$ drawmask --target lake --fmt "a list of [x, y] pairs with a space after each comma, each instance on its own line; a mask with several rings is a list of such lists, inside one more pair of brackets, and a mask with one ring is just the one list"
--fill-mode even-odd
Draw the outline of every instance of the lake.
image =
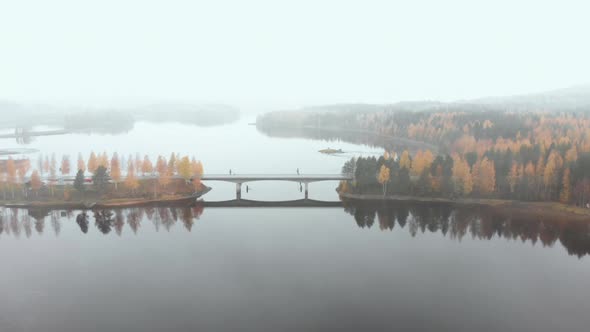
[[[410, 203], [390, 205], [363, 204], [332, 208], [215, 208], [198, 205], [191, 209], [167, 207], [88, 212], [78, 211], [33, 211], [1, 208], [0, 259], [4, 267], [0, 279], [0, 331], [321, 331], [390, 331], [398, 329], [445, 331], [586, 331], [589, 320], [590, 230], [587, 224], [564, 220], [505, 218], [486, 208]], [[78, 152], [100, 151], [147, 155], [191, 154], [202, 160], [207, 174], [261, 174], [295, 174], [298, 167], [303, 174], [338, 174], [344, 161], [353, 156], [383, 153], [380, 148], [341, 142], [266, 136], [247, 124], [254, 119], [246, 118], [236, 123], [215, 127], [139, 122], [127, 134], [113, 135], [79, 134], [38, 137], [24, 147], [13, 140], [0, 140], [3, 148], [34, 148], [42, 154], [70, 155], [74, 163]], [[302, 199], [299, 184], [287, 182], [253, 182], [242, 198], [262, 200]], [[203, 198], [208, 202], [234, 199], [235, 185], [215, 182], [206, 184], [214, 189]], [[310, 199], [337, 200], [334, 181], [310, 184]], [[316, 152], [327, 147], [345, 150], [344, 155], [327, 155]]]

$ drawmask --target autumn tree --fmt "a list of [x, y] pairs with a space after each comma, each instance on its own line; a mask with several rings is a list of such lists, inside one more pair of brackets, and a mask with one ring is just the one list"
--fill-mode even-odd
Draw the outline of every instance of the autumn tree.
[[108, 155], [105, 150], [100, 156], [98, 159], [98, 166], [102, 166], [107, 169], [108, 169], [109, 165], [109, 160]]
[[128, 162], [128, 166], [127, 173], [125, 181], [125, 187], [127, 187], [133, 193], [135, 193], [135, 190], [139, 187], [139, 183], [137, 178], [135, 174], [135, 165], [134, 160], [130, 158]]
[[187, 182], [189, 181], [192, 176], [192, 172], [190, 160], [188, 156], [184, 156], [178, 161], [177, 166], [178, 174]]
[[38, 193], [42, 185], [41, 179], [38, 171], [36, 170], [35, 169], [32, 173], [31, 178], [31, 188], [35, 193], [38, 197]]
[[[165, 186], [169, 183], [170, 179], [169, 173], [168, 170], [168, 165], [165, 158], [161, 156], [158, 156], [157, 162], [156, 166], [158, 174], [158, 179], [157, 183], [161, 186]], [[157, 195], [157, 188], [155, 184], [155, 195]]]
[[431, 165], [434, 160], [433, 154], [428, 150], [424, 151], [420, 150], [416, 155], [412, 161], [411, 172], [414, 176], [420, 176], [425, 169], [429, 169]]
[[384, 165], [382, 165], [377, 176], [377, 181], [382, 185], [383, 189], [383, 196], [387, 195], [386, 194], [387, 184], [389, 182], [390, 178], [390, 169]]
[[563, 160], [557, 151], [553, 151], [549, 156], [547, 163], [544, 169], [543, 178], [545, 189], [549, 199], [553, 199], [557, 191], [558, 184], [560, 179], [559, 176], [559, 172], [563, 164]]
[[412, 162], [410, 156], [409, 152], [406, 150], [404, 150], [400, 158], [399, 163], [400, 168], [406, 168], [406, 169], [410, 170]]
[[[30, 168], [31, 168], [29, 159], [22, 159], [18, 164], [17, 168], [17, 172], [18, 182], [20, 183], [24, 183], [25, 181], [26, 174], [29, 172]], [[24, 193], [26, 197], [27, 193], [25, 189]]]
[[119, 157], [117, 153], [115, 152], [112, 157], [110, 162], [111, 176], [115, 186], [115, 190], [118, 190], [118, 184], [121, 180], [121, 170]]
[[96, 171], [99, 165], [97, 157], [95, 153], [93, 152], [92, 151], [88, 160], [88, 166], [87, 168], [90, 173], [94, 174]]
[[478, 184], [478, 189], [480, 193], [488, 195], [494, 192], [495, 188], [496, 179], [495, 172], [494, 163], [486, 158], [484, 158], [479, 164], [477, 178], [475, 178]]
[[16, 165], [12, 157], [9, 157], [6, 163], [6, 177], [7, 183], [8, 185], [11, 190], [13, 200], [15, 198], [15, 194], [14, 190], [16, 185], [17, 179], [17, 170]]
[[470, 168], [468, 163], [465, 159], [460, 157], [459, 155], [454, 155], [453, 160], [452, 176], [455, 183], [455, 187], [459, 192], [459, 193], [464, 195], [468, 195], [472, 192], [473, 188], [473, 181]]
[[86, 170], [86, 164], [81, 153], [79, 153], [78, 156], [77, 166], [77, 170], [82, 170], [82, 172], [85, 172]]
[[144, 175], [153, 173], [153, 165], [151, 161], [147, 155], [145, 155], [142, 163], [141, 170], [143, 174]]

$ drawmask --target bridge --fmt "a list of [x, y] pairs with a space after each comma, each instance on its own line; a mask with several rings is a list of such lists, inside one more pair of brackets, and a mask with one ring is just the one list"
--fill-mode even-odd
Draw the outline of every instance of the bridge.
[[219, 201], [207, 201], [203, 200], [196, 203], [208, 208], [223, 207], [262, 207], [266, 208], [279, 207], [342, 207], [342, 201], [323, 201], [308, 199], [303, 199], [287, 201], [262, 201], [242, 199], [233, 199], [235, 200]]
[[[353, 179], [352, 175], [326, 174], [235, 174], [231, 175], [211, 174], [206, 174], [201, 177], [201, 181], [222, 181], [236, 184], [236, 199], [241, 200], [241, 188], [243, 183], [259, 181], [286, 181], [304, 184], [305, 188], [305, 199], [309, 199], [309, 183], [324, 181], [332, 181], [351, 180]], [[53, 181], [57, 182], [61, 181], [66, 182], [72, 182], [75, 180], [75, 176], [58, 176], [54, 177], [48, 176], [42, 176], [41, 179], [45, 181]], [[137, 176], [138, 180], [157, 179], [158, 175], [145, 175], [143, 176]], [[182, 179], [182, 176], [175, 175], [170, 178], [177, 179]], [[92, 177], [85, 177], [85, 181], [91, 181]], [[120, 180], [120, 182], [125, 182], [125, 177], [123, 176]]]
[[236, 185], [236, 200], [241, 200], [241, 188], [243, 183], [258, 181], [287, 181], [301, 183], [305, 185], [305, 200], [308, 200], [309, 194], [309, 183], [324, 181], [331, 181], [352, 180], [352, 175], [326, 174], [240, 174], [226, 175], [206, 174], [201, 177], [201, 181], [221, 181], [235, 183]]

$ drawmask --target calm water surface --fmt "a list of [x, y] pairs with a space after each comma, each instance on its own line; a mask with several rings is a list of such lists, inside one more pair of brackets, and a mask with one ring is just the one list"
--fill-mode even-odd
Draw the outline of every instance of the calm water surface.
[[[560, 220], [526, 220], [496, 216], [491, 211], [426, 205], [350, 206], [343, 208], [161, 208], [87, 212], [87, 219], [78, 217], [83, 211], [34, 211], [1, 209], [0, 258], [3, 267], [0, 280], [0, 331], [390, 331], [398, 329], [445, 331], [587, 331], [589, 323], [590, 233], [589, 225]], [[29, 146], [46, 153], [71, 154], [88, 150], [153, 155], [175, 152], [194, 154], [204, 162], [207, 173], [226, 173], [230, 167], [237, 173], [294, 173], [297, 167], [308, 173], [337, 173], [345, 159], [357, 153], [378, 153], [378, 149], [341, 143], [266, 137], [244, 122], [211, 129], [180, 125], [159, 126], [142, 122], [126, 135], [73, 135], [36, 138]], [[302, 198], [297, 184], [275, 183], [254, 184], [245, 198], [278, 200]], [[333, 183], [311, 185], [311, 198], [336, 200]], [[205, 199], [214, 200], [233, 199], [233, 185], [210, 183], [215, 188]], [[321, 155], [315, 151], [329, 146], [351, 152], [345, 158]], [[17, 144], [3, 141], [6, 148]]]

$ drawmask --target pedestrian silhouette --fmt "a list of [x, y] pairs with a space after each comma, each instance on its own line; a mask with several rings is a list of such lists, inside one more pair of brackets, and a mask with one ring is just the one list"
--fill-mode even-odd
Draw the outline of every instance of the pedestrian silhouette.
[[229, 173], [229, 175], [232, 175], [232, 172], [230, 168]]
[[298, 167], [297, 169], [297, 174], [299, 175], [300, 174], [299, 169]]

